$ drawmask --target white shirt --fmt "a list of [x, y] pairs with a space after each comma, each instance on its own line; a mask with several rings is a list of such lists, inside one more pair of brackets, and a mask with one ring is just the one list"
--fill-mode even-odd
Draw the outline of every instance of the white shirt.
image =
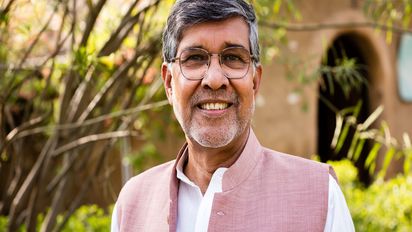
[[[204, 196], [202, 194], [198, 186], [188, 179], [179, 166], [177, 168], [177, 178], [181, 180], [179, 185], [178, 202], [177, 232], [207, 232], [214, 195], [216, 193], [222, 192], [222, 178], [227, 168], [220, 168], [216, 170], [212, 177]], [[329, 186], [327, 219], [324, 231], [327, 232], [350, 232], [355, 231], [352, 219], [343, 194], [335, 179], [329, 174]], [[118, 232], [117, 211], [115, 204], [113, 211], [111, 229], [112, 232]]]

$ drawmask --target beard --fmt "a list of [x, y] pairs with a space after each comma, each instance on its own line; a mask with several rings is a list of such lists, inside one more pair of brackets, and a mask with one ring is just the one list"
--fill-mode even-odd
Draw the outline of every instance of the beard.
[[[190, 102], [191, 112], [184, 117], [182, 109], [176, 104], [173, 107], [174, 113], [186, 136], [189, 140], [197, 142], [201, 146], [209, 148], [220, 148], [226, 146], [240, 136], [247, 128], [250, 124], [255, 108], [255, 101], [254, 96], [252, 103], [248, 106], [244, 105], [240, 106], [238, 95], [234, 93], [230, 96], [223, 99], [230, 99], [234, 104], [229, 107], [234, 107], [234, 112], [230, 112], [222, 118], [211, 118], [204, 120], [195, 119], [193, 116], [193, 112], [195, 111], [197, 103], [205, 94], [198, 93], [193, 96]], [[218, 92], [211, 94], [213, 95], [223, 96]], [[217, 98], [219, 97], [213, 96], [209, 93], [209, 98]], [[176, 103], [175, 98], [173, 103]]]

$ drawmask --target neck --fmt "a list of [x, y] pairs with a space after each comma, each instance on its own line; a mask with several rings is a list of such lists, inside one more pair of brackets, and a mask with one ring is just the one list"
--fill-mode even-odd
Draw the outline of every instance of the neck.
[[198, 186], [203, 194], [205, 193], [210, 182], [212, 176], [217, 169], [221, 167], [230, 167], [238, 158], [242, 152], [247, 141], [249, 133], [249, 128], [244, 133], [226, 146], [219, 148], [210, 148], [204, 147], [200, 145], [196, 142], [187, 139], [188, 143], [188, 160], [187, 164], [184, 169], [186, 176]]

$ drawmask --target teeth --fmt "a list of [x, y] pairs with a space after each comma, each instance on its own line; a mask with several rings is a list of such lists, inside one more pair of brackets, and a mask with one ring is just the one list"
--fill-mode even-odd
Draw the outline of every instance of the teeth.
[[206, 104], [201, 104], [200, 108], [207, 110], [222, 110], [227, 108], [228, 106], [228, 104], [226, 103], [204, 103]]

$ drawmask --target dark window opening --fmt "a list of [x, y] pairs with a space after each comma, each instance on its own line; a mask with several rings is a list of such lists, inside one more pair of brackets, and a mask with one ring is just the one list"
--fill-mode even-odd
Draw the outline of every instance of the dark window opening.
[[[336, 125], [336, 114], [325, 101], [330, 103], [339, 110], [354, 106], [360, 101], [362, 101], [362, 106], [357, 119], [358, 122], [364, 122], [370, 114], [369, 109], [369, 96], [367, 84], [363, 84], [357, 85], [357, 88], [351, 88], [345, 92], [336, 80], [337, 74], [332, 72], [332, 76], [333, 82], [328, 82], [326, 74], [322, 74], [323, 86], [319, 87], [318, 116], [318, 153], [322, 162], [330, 160], [341, 160], [347, 156], [354, 133], [354, 128], [350, 131], [341, 150], [337, 153], [331, 146], [332, 141]], [[360, 74], [366, 79], [364, 83], [367, 83], [369, 78], [365, 58], [361, 52], [362, 50], [357, 40], [351, 35], [344, 35], [337, 38], [327, 52], [327, 57], [323, 61], [322, 65], [333, 68], [341, 64], [342, 58], [355, 59], [358, 65]], [[354, 163], [358, 170], [358, 179], [367, 186], [371, 183], [371, 177], [368, 170], [364, 166], [365, 161], [372, 145], [367, 141], [358, 160]], [[330, 92], [333, 87], [333, 93]]]

